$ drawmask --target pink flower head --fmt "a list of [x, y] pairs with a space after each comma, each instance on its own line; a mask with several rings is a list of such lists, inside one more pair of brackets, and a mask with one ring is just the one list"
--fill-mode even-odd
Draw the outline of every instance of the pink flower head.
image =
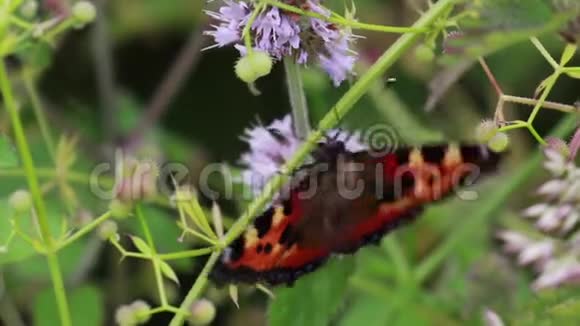
[[[263, 186], [271, 177], [280, 172], [281, 167], [288, 161], [305, 141], [295, 136], [293, 129], [291, 116], [288, 115], [279, 120], [275, 120], [267, 126], [259, 125], [246, 129], [242, 138], [249, 146], [249, 150], [241, 156], [240, 162], [245, 168], [242, 173], [242, 182], [249, 186], [255, 193], [261, 192]], [[330, 130], [327, 135], [327, 138], [345, 142], [345, 148], [349, 151], [354, 152], [363, 150], [367, 148], [361, 141], [360, 133], [356, 132], [352, 134], [344, 131], [336, 130]]]
[[[251, 37], [255, 48], [266, 52], [276, 60], [280, 60], [284, 57], [291, 56], [300, 64], [316, 63], [326, 71], [332, 80], [335, 86], [338, 86], [352, 74], [357, 55], [350, 47], [355, 39], [350, 30], [338, 26], [320, 19], [308, 17], [298, 17], [273, 6], [267, 8], [256, 18], [251, 27]], [[218, 25], [212, 25], [213, 29], [204, 33], [213, 37], [217, 48], [232, 45], [243, 55], [247, 52], [242, 39], [242, 31], [248, 23], [255, 5], [251, 2], [224, 0], [224, 5], [217, 12], [205, 11], [208, 15], [217, 21]], [[305, 7], [309, 10], [328, 17], [331, 13], [319, 4], [319, 0], [308, 0]]]

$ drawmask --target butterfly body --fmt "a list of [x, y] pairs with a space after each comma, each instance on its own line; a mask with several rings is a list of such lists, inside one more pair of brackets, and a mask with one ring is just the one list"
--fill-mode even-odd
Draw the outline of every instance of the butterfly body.
[[419, 148], [402, 148], [391, 153], [378, 155], [368, 152], [348, 152], [340, 141], [332, 141], [322, 145], [313, 153], [314, 163], [306, 165], [297, 172], [286, 198], [282, 197], [254, 221], [253, 225], [227, 248], [211, 276], [218, 283], [231, 282], [279, 284], [292, 284], [296, 279], [320, 266], [333, 254], [352, 253], [367, 244], [377, 242], [389, 231], [411, 221], [420, 214], [425, 204], [439, 200], [450, 194], [475, 173], [480, 174], [494, 169], [499, 159], [498, 155], [479, 145], [438, 145]]

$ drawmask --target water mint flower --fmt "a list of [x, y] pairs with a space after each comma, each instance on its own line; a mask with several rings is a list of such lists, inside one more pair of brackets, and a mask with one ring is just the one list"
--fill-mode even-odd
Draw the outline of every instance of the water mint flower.
[[[317, 64], [327, 72], [336, 87], [338, 86], [352, 74], [357, 55], [350, 47], [356, 38], [350, 30], [325, 21], [320, 19], [308, 17], [300, 17], [295, 14], [286, 12], [276, 7], [268, 7], [257, 16], [250, 29], [251, 33], [252, 45], [255, 49], [266, 52], [276, 60], [280, 60], [288, 56], [292, 57], [297, 63], [305, 65], [312, 64]], [[255, 7], [252, 2], [224, 0], [224, 4], [217, 12], [205, 11], [208, 15], [216, 20], [217, 24], [212, 25], [213, 29], [204, 33], [214, 38], [215, 43], [214, 47], [221, 47], [232, 45], [244, 56], [247, 50], [244, 44], [242, 33], [250, 18]], [[331, 13], [321, 5], [319, 0], [307, 0], [303, 8], [328, 17]]]
[[[270, 124], [266, 126], [260, 124], [246, 129], [241, 139], [248, 143], [249, 147], [249, 151], [241, 155], [240, 163], [245, 167], [242, 173], [242, 182], [249, 186], [254, 193], [259, 193], [262, 189], [263, 185], [272, 177], [279, 172], [284, 163], [292, 157], [305, 140], [299, 138], [294, 134], [291, 116], [288, 115], [279, 120], [275, 120]], [[360, 133], [356, 132], [351, 134], [347, 132], [334, 129], [327, 132], [327, 138], [345, 142], [345, 148], [349, 151], [354, 152], [363, 150], [367, 148], [362, 142]]]
[[580, 231], [577, 230], [577, 226], [580, 221], [580, 168], [569, 160], [569, 153], [558, 146], [551, 145], [544, 150], [545, 156], [544, 167], [551, 173], [552, 178], [539, 187], [536, 193], [544, 199], [523, 211], [523, 217], [535, 219], [535, 226], [539, 233], [533, 236], [526, 235], [519, 231], [507, 230], [502, 231], [497, 235], [504, 241], [504, 251], [518, 256], [518, 262], [523, 265], [533, 265], [538, 275], [531, 287], [537, 290], [561, 286], [567, 284], [580, 284]]

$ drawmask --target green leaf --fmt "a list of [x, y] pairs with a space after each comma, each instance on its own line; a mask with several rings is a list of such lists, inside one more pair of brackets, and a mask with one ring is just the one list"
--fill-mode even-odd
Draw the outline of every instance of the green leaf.
[[142, 253], [147, 255], [151, 255], [152, 253], [152, 251], [145, 241], [140, 238], [135, 236], [131, 236], [131, 239], [134, 244], [138, 250]]
[[[571, 16], [570, 12], [560, 13], [554, 11], [549, 0], [483, 0], [470, 2], [466, 10], [472, 13], [459, 22], [463, 32], [461, 36], [448, 39], [446, 46], [448, 53], [461, 54], [466, 54], [471, 57], [476, 57], [488, 54], [518, 42], [526, 40], [532, 36], [537, 36], [549, 32], [555, 32], [564, 25]], [[449, 60], [452, 56], [446, 55], [444, 60]]]
[[53, 57], [54, 50], [48, 43], [44, 42], [28, 42], [18, 49], [17, 53], [23, 62], [25, 64], [36, 69], [42, 69], [47, 67], [51, 65]]
[[[156, 241], [156, 251], [159, 253], [175, 252], [189, 249], [187, 242], [181, 242], [177, 240], [181, 236], [181, 231], [178, 227], [173, 216], [171, 216], [168, 210], [159, 209], [152, 206], [144, 206], [144, 214], [147, 218], [147, 222], [150, 227], [153, 239], [164, 239], [164, 241]], [[184, 259], [180, 260], [171, 261], [171, 265], [178, 270], [190, 270], [193, 265], [193, 260]], [[128, 227], [131, 233], [142, 235], [141, 226], [137, 219], [130, 219], [128, 222]]]
[[158, 260], [161, 271], [165, 277], [169, 278], [171, 280], [177, 284], [179, 284], [179, 281], [176, 274], [169, 264], [161, 260]]
[[317, 326], [324, 326], [329, 324], [337, 310], [343, 302], [344, 294], [347, 289], [348, 282], [347, 281], [354, 269], [354, 258], [351, 256], [340, 259], [332, 259], [320, 270], [315, 273], [312, 273], [298, 280], [293, 287], [280, 288], [275, 291], [275, 298], [269, 308], [269, 325], [274, 326], [300, 326], [304, 325]]
[[7, 137], [5, 137], [0, 133], [0, 168], [13, 168], [18, 166], [18, 158], [15, 150], [11, 143], [9, 142]]
[[[33, 247], [19, 236], [15, 235], [5, 248], [6, 252], [0, 254], [0, 265], [21, 261], [37, 254]], [[0, 246], [6, 245], [11, 233], [13, 229], [11, 222], [14, 213], [6, 198], [0, 198]], [[49, 225], [52, 235], [58, 234], [62, 223], [61, 210], [55, 202], [47, 201], [47, 212]], [[18, 221], [21, 231], [33, 238], [38, 239], [38, 228], [32, 223], [32, 219], [28, 216], [19, 216]]]
[[341, 320], [338, 326], [356, 326], [360, 325], [371, 326], [379, 326], [388, 325], [389, 319], [389, 307], [387, 303], [372, 296], [364, 296], [351, 303]]
[[562, 54], [560, 62], [561, 66], [565, 66], [573, 57], [577, 49], [577, 47], [576, 45], [568, 44], [565, 48]]
[[[73, 325], [99, 326], [104, 324], [104, 301], [103, 296], [98, 288], [91, 286], [85, 286], [68, 293], [68, 299]], [[61, 325], [53, 290], [47, 289], [39, 294], [35, 299], [33, 309], [34, 325], [41, 326], [46, 326]]]
[[570, 67], [572, 68], [567, 68], [566, 74], [570, 77], [576, 79], [580, 79], [580, 67]]

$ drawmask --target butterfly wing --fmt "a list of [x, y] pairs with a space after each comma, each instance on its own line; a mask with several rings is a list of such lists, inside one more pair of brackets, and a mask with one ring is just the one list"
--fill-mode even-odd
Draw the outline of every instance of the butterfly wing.
[[[370, 242], [376, 242], [389, 231], [415, 218], [422, 210], [425, 204], [442, 199], [452, 193], [458, 185], [495, 168], [499, 159], [498, 155], [479, 145], [467, 146], [443, 145], [418, 148], [402, 148], [393, 153], [375, 157], [366, 152], [354, 153], [343, 153], [344, 157], [337, 156], [345, 165], [330, 163], [330, 169], [309, 172], [299, 185], [291, 190], [290, 197], [283, 205], [272, 207], [256, 219], [253, 225], [228, 248], [212, 274], [217, 282], [240, 282], [251, 283], [262, 282], [274, 285], [282, 283], [290, 284], [303, 274], [310, 272], [323, 263], [331, 253], [350, 253]], [[359, 183], [363, 185], [362, 191], [353, 195], [352, 190]]]

